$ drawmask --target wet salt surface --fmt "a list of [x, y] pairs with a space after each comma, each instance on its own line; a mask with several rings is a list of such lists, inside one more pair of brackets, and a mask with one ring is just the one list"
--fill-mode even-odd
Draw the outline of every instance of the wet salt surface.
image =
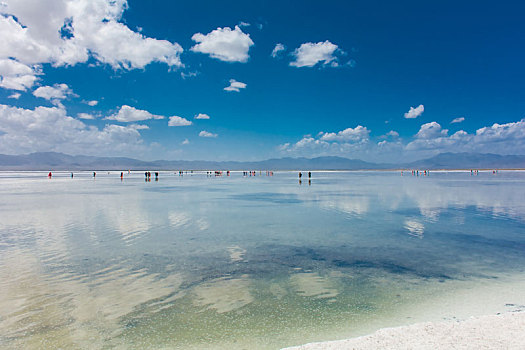
[[314, 172], [311, 186], [304, 179], [300, 185], [296, 173], [277, 173], [273, 176], [242, 177], [242, 173], [234, 173], [229, 177], [207, 177], [205, 173], [181, 176], [161, 171], [159, 181], [144, 182], [143, 172], [126, 174], [122, 182], [118, 173], [77, 173], [72, 180], [69, 173], [59, 173], [47, 180], [45, 172], [0, 173], [0, 347], [12, 348], [276, 348], [347, 335], [358, 335], [386, 322], [405, 323], [395, 316], [446, 291], [499, 282], [506, 276], [523, 273], [525, 265], [525, 172], [500, 172], [475, 175], [465, 172], [435, 172], [428, 176], [415, 177], [394, 172]]

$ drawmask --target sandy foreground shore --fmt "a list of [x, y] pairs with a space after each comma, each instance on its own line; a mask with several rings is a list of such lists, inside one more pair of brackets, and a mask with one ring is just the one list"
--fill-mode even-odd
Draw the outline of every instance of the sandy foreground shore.
[[343, 340], [314, 343], [288, 348], [288, 350], [339, 349], [474, 349], [525, 349], [525, 312], [511, 312], [506, 314], [472, 317], [463, 321], [428, 322], [415, 324], [408, 326], [381, 329], [369, 335]]

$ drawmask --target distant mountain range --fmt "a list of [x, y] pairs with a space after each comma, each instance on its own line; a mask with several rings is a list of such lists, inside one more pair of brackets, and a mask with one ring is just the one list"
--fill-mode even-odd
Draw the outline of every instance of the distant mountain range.
[[61, 153], [51, 152], [40, 152], [24, 155], [0, 155], [0, 170], [128, 170], [211, 170], [215, 169], [232, 170], [365, 170], [392, 169], [504, 169], [525, 169], [525, 155], [506, 155], [471, 153], [442, 153], [433, 157], [409, 163], [373, 163], [360, 160], [333, 156], [312, 158], [282, 158], [251, 162], [223, 161], [225, 162], [205, 161], [169, 161], [165, 160], [145, 161], [130, 158], [118, 157], [73, 156]]

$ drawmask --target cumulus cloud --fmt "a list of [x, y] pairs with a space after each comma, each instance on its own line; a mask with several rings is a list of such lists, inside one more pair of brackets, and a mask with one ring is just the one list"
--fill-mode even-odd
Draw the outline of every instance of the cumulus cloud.
[[230, 85], [224, 88], [225, 91], [229, 91], [240, 92], [240, 89], [243, 89], [247, 87], [247, 84], [240, 82], [239, 82], [234, 79], [230, 79]]
[[42, 86], [36, 89], [33, 93], [34, 96], [46, 99], [55, 103], [58, 103], [58, 101], [64, 99], [69, 95], [73, 94], [72, 90], [69, 88], [67, 84], [56, 84], [52, 86]]
[[191, 142], [187, 139], [183, 140], [181, 144], [184, 145], [186, 145], [190, 143]]
[[171, 116], [169, 117], [168, 126], [187, 126], [192, 125], [192, 122], [184, 118], [177, 116]]
[[300, 67], [312, 67], [319, 63], [324, 66], [329, 64], [332, 66], [338, 66], [338, 60], [335, 54], [339, 47], [327, 40], [323, 42], [313, 43], [309, 42], [301, 44], [293, 53], [295, 60], [290, 63], [291, 66]]
[[[0, 55], [0, 87], [7, 89], [24, 91], [32, 87], [40, 74], [40, 69], [34, 66], [30, 66], [19, 62], [13, 59], [2, 59]], [[0, 45], [0, 51], [2, 46], [4, 44]], [[0, 17], [0, 24], [1, 22], [1, 15]], [[0, 33], [0, 37], [2, 37], [1, 32]]]
[[217, 134], [216, 134], [203, 130], [199, 133], [200, 138], [201, 137], [215, 138], [219, 135]]
[[12, 93], [12, 94], [8, 96], [8, 98], [15, 99], [19, 99], [21, 95], [20, 93]]
[[409, 111], [404, 114], [404, 118], [411, 119], [413, 119], [419, 117], [424, 111], [424, 105], [420, 104], [420, 105], [414, 108], [415, 107], [410, 107]]
[[196, 118], [194, 119], [203, 119], [207, 120], [210, 119], [210, 116], [206, 114], [202, 113], [200, 113], [194, 117]]
[[78, 113], [77, 116], [77, 118], [89, 120], [92, 120], [96, 118], [91, 114], [87, 113], [86, 113]]
[[442, 129], [441, 125], [438, 123], [434, 121], [435, 122], [426, 123], [422, 125], [421, 125], [420, 129], [416, 135], [416, 138], [421, 139], [432, 139], [440, 137], [447, 136], [448, 132], [448, 130], [446, 129]]
[[113, 120], [121, 122], [131, 122], [142, 121], [152, 119], [164, 119], [164, 116], [156, 115], [152, 114], [149, 112], [144, 110], [140, 110], [133, 107], [127, 105], [123, 105], [118, 112], [103, 119], [109, 120]]
[[485, 152], [505, 154], [523, 154], [525, 147], [525, 118], [520, 121], [503, 124], [496, 123], [490, 126], [477, 129], [475, 133], [471, 133], [461, 130], [451, 135], [448, 134], [448, 130], [442, 128], [440, 124], [436, 122], [427, 123], [422, 125], [414, 140], [407, 144], [406, 150], [411, 151], [432, 151], [433, 153], [450, 151], [453, 152]]
[[463, 117], [459, 117], [454, 119], [450, 122], [453, 123], [460, 123], [464, 121], [466, 119]]
[[109, 149], [115, 154], [131, 154], [145, 149], [140, 133], [135, 127], [114, 125], [107, 125], [101, 129], [92, 126], [88, 126], [81, 121], [68, 115], [63, 107], [38, 107], [31, 109], [18, 108], [0, 104], [0, 153], [17, 154], [39, 151], [51, 151], [84, 154], [107, 154]]
[[304, 136], [302, 139], [295, 143], [285, 143], [277, 147], [281, 152], [302, 155], [316, 156], [319, 155], [346, 155], [350, 153], [361, 152], [367, 148], [369, 143], [369, 135], [370, 131], [365, 127], [359, 125], [354, 128], [348, 128], [338, 132], [319, 132], [316, 137], [309, 135]]
[[149, 129], [149, 126], [148, 125], [140, 124], [130, 124], [129, 126], [130, 128], [134, 128], [136, 130], [145, 130]]
[[393, 130], [389, 131], [386, 135], [386, 136], [390, 136], [394, 138], [395, 138], [399, 137], [399, 133], [396, 131]]
[[96, 100], [90, 100], [92, 101], [87, 101], [86, 104], [88, 104], [89, 106], [93, 106], [92, 107], [97, 105], [98, 103], [98, 101]]
[[247, 62], [249, 58], [249, 49], [254, 44], [249, 35], [243, 32], [239, 26], [235, 26], [233, 30], [230, 27], [218, 28], [205, 35], [201, 33], [197, 33], [192, 36], [192, 40], [196, 42], [197, 44], [191, 48], [192, 51], [207, 54], [214, 58], [228, 62]]
[[326, 133], [322, 132], [320, 133], [321, 137], [320, 139], [324, 141], [341, 141], [364, 142], [368, 141], [370, 131], [365, 127], [359, 125], [354, 128], [348, 128], [343, 130], [336, 133], [332, 132], [333, 133]]
[[278, 53], [282, 52], [286, 50], [286, 48], [283, 44], [279, 43], [278, 42], [272, 51], [271, 55], [274, 59], [275, 58], [280, 54]]
[[127, 9], [127, 0], [49, 0], [45, 1], [27, 0], [5, 0], [0, 8], [0, 36], [2, 40], [0, 47], [0, 60], [17, 67], [17, 75], [4, 73], [0, 62], [1, 86], [8, 89], [25, 90], [33, 85], [42, 64], [47, 63], [57, 66], [73, 65], [86, 62], [91, 57], [99, 62], [108, 64], [114, 68], [130, 69], [143, 67], [152, 62], [163, 62], [170, 66], [181, 67], [180, 55], [183, 50], [179, 44], [147, 37], [130, 29], [121, 22], [123, 12]]

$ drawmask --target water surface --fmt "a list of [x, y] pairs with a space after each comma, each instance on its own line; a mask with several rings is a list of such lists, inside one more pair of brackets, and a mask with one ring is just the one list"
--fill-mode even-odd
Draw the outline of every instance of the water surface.
[[523, 272], [525, 264], [525, 172], [501, 172], [497, 173], [439, 172], [417, 177], [397, 172], [314, 172], [311, 184], [304, 177], [300, 184], [295, 171], [245, 177], [239, 171], [220, 178], [199, 173], [181, 175], [161, 171], [159, 181], [145, 182], [143, 172], [127, 174], [99, 172], [94, 179], [90, 173], [57, 173], [49, 180], [44, 172], [0, 172], [0, 346], [4, 348], [120, 348], [124, 349], [213, 348], [277, 348], [344, 335], [356, 335], [394, 317], [401, 309], [437, 294], [456, 282], [498, 281], [503, 275]]

